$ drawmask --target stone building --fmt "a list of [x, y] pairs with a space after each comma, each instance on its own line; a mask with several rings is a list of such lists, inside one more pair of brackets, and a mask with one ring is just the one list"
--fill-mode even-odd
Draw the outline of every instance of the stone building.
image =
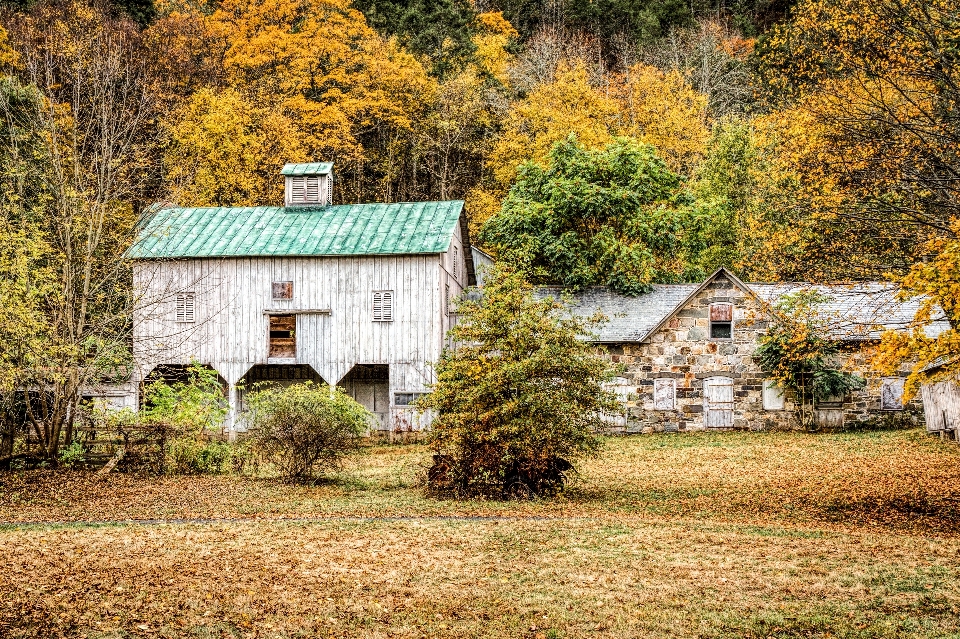
[[[739, 428], [743, 429], [786, 428], [796, 427], [793, 398], [784, 396], [775, 384], [766, 378], [753, 357], [760, 336], [773, 320], [771, 306], [783, 295], [812, 287], [800, 284], [746, 284], [722, 267], [700, 284], [655, 285], [650, 293], [634, 297], [621, 296], [604, 288], [591, 288], [574, 295], [574, 313], [589, 315], [599, 310], [610, 319], [594, 337], [623, 369], [615, 384], [625, 406], [624, 414], [615, 418], [617, 425], [626, 432], [675, 431]], [[849, 285], [814, 286], [826, 299], [817, 312], [825, 320], [831, 337], [841, 342], [842, 367], [867, 379], [867, 387], [846, 397], [832, 398], [813, 407], [816, 424], [827, 427], [899, 414], [911, 419], [923, 418], [919, 401], [902, 404], [903, 381], [909, 371], [904, 369], [898, 376], [882, 377], [868, 367], [870, 355], [884, 330], [906, 329], [918, 307], [917, 300], [897, 301], [895, 287], [884, 283]], [[934, 333], [944, 328], [943, 322], [936, 322], [928, 329]]]

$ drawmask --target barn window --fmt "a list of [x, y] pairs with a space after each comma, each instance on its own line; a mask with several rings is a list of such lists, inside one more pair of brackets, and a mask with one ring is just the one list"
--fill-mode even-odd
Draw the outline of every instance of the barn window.
[[195, 322], [195, 294], [192, 292], [185, 292], [176, 294], [176, 321], [179, 322], [191, 323]]
[[373, 321], [377, 321], [388, 322], [393, 321], [393, 291], [374, 291], [372, 304], [373, 310]]
[[882, 378], [881, 391], [881, 410], [899, 411], [903, 409], [904, 378]]
[[275, 300], [289, 300], [293, 299], [293, 282], [291, 281], [272, 282], [272, 298]]
[[449, 284], [445, 285], [444, 306], [444, 311], [446, 314], [450, 314], [450, 288]]
[[762, 393], [763, 409], [770, 411], [777, 411], [784, 410], [785, 406], [783, 391], [774, 380], [764, 380]]
[[732, 339], [732, 328], [733, 324], [732, 313], [733, 308], [732, 304], [724, 303], [710, 304], [709, 313], [709, 327], [711, 339]]
[[654, 380], [654, 410], [673, 410], [675, 406], [676, 387], [674, 378], [658, 378]]
[[274, 315], [269, 317], [269, 351], [268, 358], [273, 359], [292, 359], [296, 357], [296, 315]]
[[414, 406], [417, 400], [428, 393], [421, 392], [399, 392], [394, 394], [394, 406]]
[[452, 255], [452, 272], [454, 278], [458, 278], [459, 268], [459, 251], [457, 246], [454, 245]]

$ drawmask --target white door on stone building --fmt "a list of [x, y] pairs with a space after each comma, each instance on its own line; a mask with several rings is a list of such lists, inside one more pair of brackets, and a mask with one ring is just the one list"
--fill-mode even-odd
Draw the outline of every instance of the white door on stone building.
[[704, 379], [704, 423], [707, 428], [726, 428], [733, 427], [734, 423], [733, 419], [734, 397], [733, 380], [727, 377], [715, 376]]

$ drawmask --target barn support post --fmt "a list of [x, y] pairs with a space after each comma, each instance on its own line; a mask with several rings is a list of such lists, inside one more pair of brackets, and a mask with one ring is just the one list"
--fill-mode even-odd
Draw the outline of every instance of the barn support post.
[[239, 418], [238, 401], [238, 389], [236, 383], [229, 383], [227, 396], [228, 404], [228, 414], [226, 422], [227, 430], [227, 436], [228, 442], [235, 442], [237, 435], [237, 427], [236, 422]]

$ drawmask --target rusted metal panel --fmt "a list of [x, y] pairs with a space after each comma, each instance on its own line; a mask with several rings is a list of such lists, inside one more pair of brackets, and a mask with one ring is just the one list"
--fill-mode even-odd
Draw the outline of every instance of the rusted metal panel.
[[272, 282], [272, 298], [275, 300], [288, 300], [293, 299], [293, 282], [291, 281]]
[[733, 316], [733, 307], [731, 304], [723, 303], [717, 303], [715, 304], [711, 304], [709, 309], [711, 322], [732, 322]]

